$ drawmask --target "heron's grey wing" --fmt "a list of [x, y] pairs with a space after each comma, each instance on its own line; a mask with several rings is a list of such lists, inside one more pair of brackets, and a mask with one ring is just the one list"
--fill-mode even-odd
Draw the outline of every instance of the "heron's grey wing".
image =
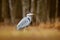
[[22, 25], [22, 22], [27, 18], [25, 17], [23, 18], [22, 19], [17, 25], [17, 27]]
[[24, 27], [28, 26], [31, 22], [27, 17], [23, 24], [23, 28]]
[[26, 18], [25, 16], [24, 18], [22, 18], [21, 22], [20, 20], [17, 26], [21, 24]]
[[31, 23], [30, 22], [26, 16], [25, 18], [24, 18], [19, 22], [17, 26], [18, 28], [22, 28], [27, 26]]

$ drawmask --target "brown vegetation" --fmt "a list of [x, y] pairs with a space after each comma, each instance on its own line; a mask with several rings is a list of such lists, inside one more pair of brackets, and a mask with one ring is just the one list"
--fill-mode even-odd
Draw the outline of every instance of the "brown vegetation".
[[[17, 31], [16, 29], [16, 25], [10, 25], [12, 24], [7, 25], [7, 24], [0, 23], [0, 39], [3, 40], [9, 40], [7, 39], [12, 40], [60, 40], [59, 36], [60, 38], [60, 29], [59, 31], [60, 28], [57, 27], [60, 27], [60, 23], [59, 22], [54, 24], [51, 24], [47, 22], [46, 24], [42, 23], [39, 25], [34, 26], [34, 25], [28, 27], [24, 29]], [[54, 25], [55, 25], [55, 26], [54, 27]]]

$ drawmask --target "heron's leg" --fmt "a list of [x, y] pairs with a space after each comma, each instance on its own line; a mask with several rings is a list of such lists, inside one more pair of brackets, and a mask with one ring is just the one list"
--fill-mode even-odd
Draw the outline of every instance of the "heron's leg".
[[25, 32], [26, 28], [26, 26], [23, 31]]

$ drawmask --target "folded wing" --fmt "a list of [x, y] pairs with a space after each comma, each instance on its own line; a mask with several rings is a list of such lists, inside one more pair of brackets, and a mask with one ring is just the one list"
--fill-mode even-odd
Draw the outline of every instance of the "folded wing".
[[28, 17], [25, 17], [18, 23], [17, 28], [18, 29], [19, 29], [23, 28], [27, 26], [31, 23], [31, 19], [30, 21]]

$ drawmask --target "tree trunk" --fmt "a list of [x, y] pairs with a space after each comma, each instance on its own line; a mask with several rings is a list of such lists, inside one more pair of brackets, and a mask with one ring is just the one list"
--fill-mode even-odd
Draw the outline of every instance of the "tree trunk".
[[[58, 0], [56, 0], [56, 12], [55, 17], [57, 20], [58, 9]], [[55, 21], [56, 21], [56, 20], [55, 19]]]
[[27, 16], [26, 15], [29, 11], [29, 0], [22, 0], [22, 8], [23, 12], [22, 10], [23, 14], [23, 17]]
[[[36, 10], [35, 7], [35, 0], [31, 0], [31, 10], [30, 10], [34, 15]], [[32, 23], [30, 24], [34, 25], [36, 17], [35, 19], [35, 16], [33, 16], [32, 21]]]
[[22, 12], [22, 0], [18, 0], [17, 3], [17, 4], [16, 8], [17, 6], [16, 10], [15, 21], [15, 23], [17, 23], [21, 20], [23, 16], [21, 15], [23, 15]]
[[0, 23], [3, 19], [2, 18], [2, 9], [1, 11], [2, 7], [2, 0], [0, 0]]
[[4, 20], [4, 22], [5, 24], [9, 22], [9, 16], [10, 18], [8, 7], [9, 9], [8, 4], [8, 0], [2, 0], [2, 16]]
[[42, 0], [37, 0], [37, 6], [36, 15], [37, 13], [36, 18], [36, 24], [39, 24], [40, 22], [40, 14], [39, 16], [40, 12], [40, 1]]
[[13, 25], [15, 22], [16, 13], [17, 5], [17, 1], [19, 0], [9, 0], [9, 5], [10, 11], [11, 21]]
[[50, 12], [50, 0], [47, 0], [47, 21], [50, 22], [49, 14]]
[[56, 8], [56, 0], [51, 0], [50, 9], [50, 19], [52, 20], [50, 20], [52, 23], [55, 22], [55, 18]]
[[60, 0], [58, 0], [58, 15], [57, 15], [59, 19], [60, 22]]

